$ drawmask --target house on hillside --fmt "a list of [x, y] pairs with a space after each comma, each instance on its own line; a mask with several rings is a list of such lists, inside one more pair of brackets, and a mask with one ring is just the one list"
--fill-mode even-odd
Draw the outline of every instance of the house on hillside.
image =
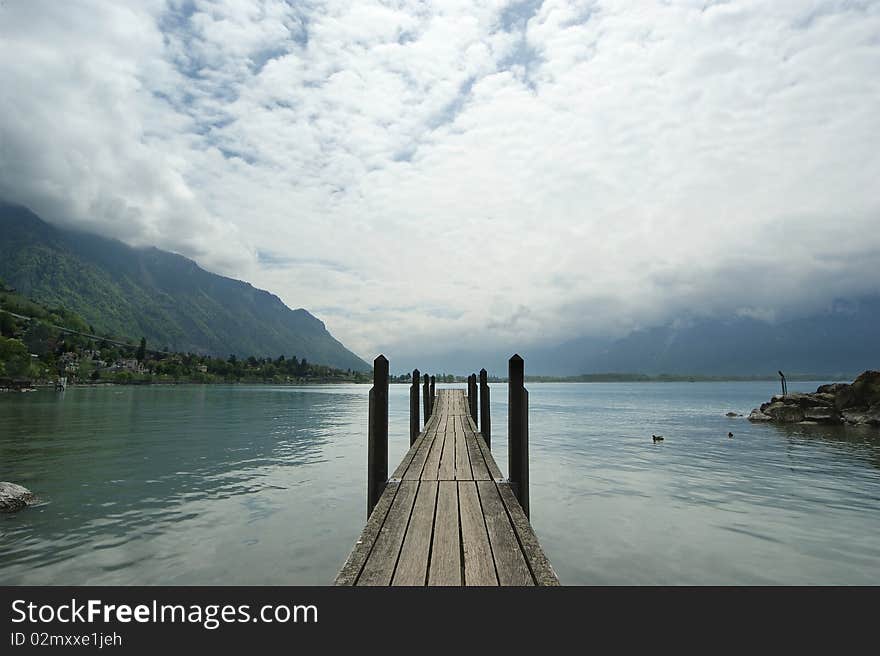
[[125, 371], [133, 373], [144, 373], [145, 369], [142, 363], [141, 363], [136, 359], [119, 359], [113, 363], [113, 365], [108, 369], [112, 372], [121, 372]]
[[60, 370], [64, 372], [74, 374], [78, 371], [79, 365], [79, 356], [74, 352], [70, 351], [62, 354], [58, 359], [58, 365]]

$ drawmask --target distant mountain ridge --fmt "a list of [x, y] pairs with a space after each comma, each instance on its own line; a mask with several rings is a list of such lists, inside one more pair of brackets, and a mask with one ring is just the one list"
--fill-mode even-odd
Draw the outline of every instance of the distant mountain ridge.
[[748, 317], [692, 318], [635, 331], [617, 341], [591, 338], [575, 339], [553, 347], [530, 350], [534, 374], [577, 375], [591, 373], [624, 372], [649, 374], [746, 376], [772, 374], [779, 370], [793, 374], [809, 373], [848, 378], [865, 370], [880, 368], [880, 294], [852, 299], [835, 301], [823, 312], [771, 322]]
[[557, 344], [513, 345], [507, 350], [467, 348], [393, 362], [394, 372], [403, 372], [417, 366], [423, 369], [466, 374], [484, 367], [492, 375], [507, 376], [507, 359], [515, 350], [525, 359], [527, 376], [578, 376], [598, 374], [627, 374], [726, 377], [774, 376], [779, 369], [792, 376], [810, 375], [829, 380], [849, 380], [866, 369], [880, 369], [880, 295], [874, 294], [830, 302], [825, 310], [770, 322], [746, 316], [706, 317], [682, 317], [668, 323], [636, 330], [622, 337], [576, 337]]
[[291, 310], [275, 295], [238, 280], [207, 272], [185, 257], [155, 248], [137, 249], [101, 236], [56, 228], [25, 208], [0, 201], [0, 277], [20, 292], [43, 303], [61, 305], [81, 315], [98, 331], [136, 339], [144, 335], [153, 346], [182, 352], [261, 357], [296, 356], [312, 362], [345, 369], [368, 371], [371, 367], [332, 336], [321, 321], [303, 309]]

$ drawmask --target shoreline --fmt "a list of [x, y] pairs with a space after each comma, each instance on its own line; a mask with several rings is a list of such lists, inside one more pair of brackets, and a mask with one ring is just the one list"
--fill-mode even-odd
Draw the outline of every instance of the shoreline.
[[[91, 389], [115, 387], [168, 387], [191, 386], [195, 387], [226, 386], [305, 387], [339, 385], [349, 385], [370, 386], [369, 382], [329, 380], [318, 380], [306, 382], [238, 381], [154, 381], [132, 382], [97, 382], [70, 384], [63, 390], [57, 390], [53, 382], [40, 382], [24, 388], [0, 388], [0, 393], [23, 393], [41, 391], [67, 391], [73, 389]], [[526, 379], [525, 383], [538, 385], [549, 384], [633, 384], [704, 383], [733, 383], [774, 382], [773, 378], [676, 378], [647, 378], [635, 377], [631, 379], [596, 379], [586, 380], [543, 377], [539, 379]], [[812, 377], [788, 378], [794, 382], [839, 382], [838, 378]], [[398, 381], [388, 383], [392, 385], [410, 387], [411, 383]], [[507, 384], [507, 380], [490, 380], [490, 384]], [[466, 384], [466, 380], [449, 383], [438, 383], [444, 385]]]

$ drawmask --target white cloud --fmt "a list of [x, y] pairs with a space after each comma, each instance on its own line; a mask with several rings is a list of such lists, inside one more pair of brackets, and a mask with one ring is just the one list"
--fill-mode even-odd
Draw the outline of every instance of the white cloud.
[[880, 3], [831, 0], [496, 2], [309, 2], [255, 1], [43, 2], [8, 0], [0, 12], [0, 196], [27, 203], [55, 222], [79, 224], [138, 244], [151, 243], [195, 257], [205, 267], [249, 280], [317, 313], [338, 337], [367, 358], [380, 349], [403, 358], [422, 349], [501, 347], [626, 329], [689, 312], [744, 312], [762, 316], [826, 303], [835, 296], [877, 291], [880, 276], [872, 263], [880, 236]]

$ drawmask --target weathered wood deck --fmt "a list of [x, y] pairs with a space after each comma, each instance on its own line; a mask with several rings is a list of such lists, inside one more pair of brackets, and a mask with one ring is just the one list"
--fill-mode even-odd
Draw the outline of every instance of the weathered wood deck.
[[427, 424], [389, 480], [352, 552], [336, 578], [336, 585], [485, 586], [506, 585], [523, 586], [560, 584], [508, 482], [504, 480], [489, 450], [471, 418], [463, 390], [438, 390], [437, 404]]

